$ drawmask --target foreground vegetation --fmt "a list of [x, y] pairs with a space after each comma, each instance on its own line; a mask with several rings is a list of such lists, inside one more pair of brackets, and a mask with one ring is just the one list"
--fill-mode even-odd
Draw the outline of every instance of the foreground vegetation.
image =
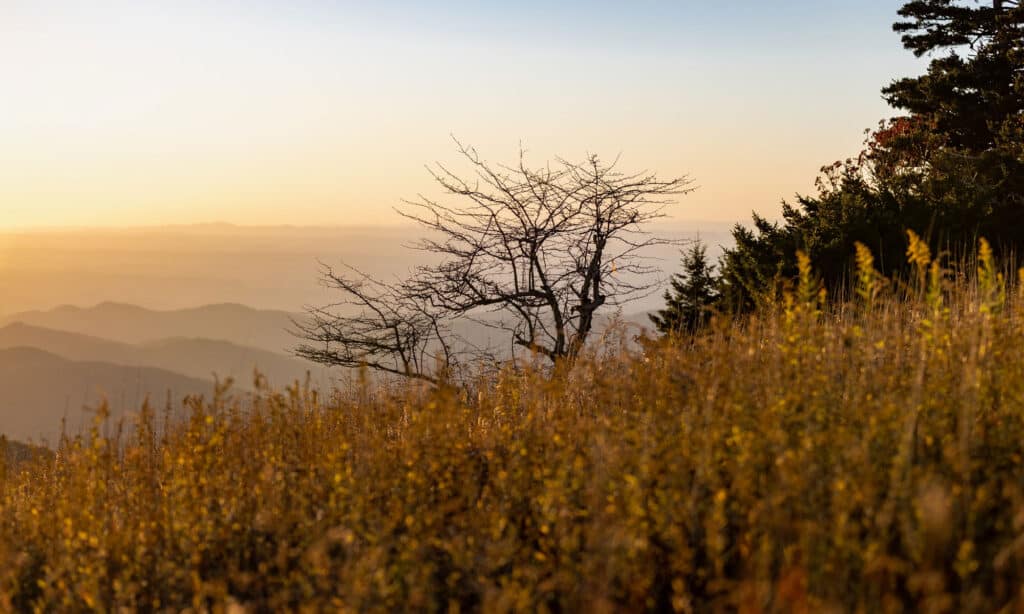
[[525, 368], [480, 380], [471, 393], [461, 389], [355, 387], [347, 396], [326, 400], [302, 388], [245, 399], [217, 398], [190, 403], [188, 421], [166, 426], [148, 409], [121, 435], [99, 415], [92, 434], [64, 442], [57, 454], [5, 469], [0, 478], [0, 606], [5, 610], [372, 610], [709, 611], [992, 611], [1024, 607], [1024, 362], [1024, 300], [998, 272], [985, 245], [970, 280], [947, 273], [912, 236], [910, 255], [918, 275], [895, 288], [875, 275], [866, 249], [859, 252], [860, 272], [854, 299], [826, 307], [805, 258], [798, 287], [745, 321], [719, 319], [697, 336], [651, 343], [641, 352], [609, 342], [565, 372], [545, 373]]

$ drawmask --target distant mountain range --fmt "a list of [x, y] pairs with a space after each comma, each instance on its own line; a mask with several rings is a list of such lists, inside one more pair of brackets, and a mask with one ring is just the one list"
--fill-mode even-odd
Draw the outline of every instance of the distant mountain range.
[[[53, 229], [16, 232], [0, 230], [0, 315], [67, 304], [88, 305], [109, 301], [164, 310], [220, 303], [260, 306], [292, 312], [302, 311], [303, 305], [326, 305], [337, 299], [337, 293], [321, 285], [322, 263], [330, 266], [351, 265], [380, 280], [405, 278], [413, 267], [431, 260], [427, 253], [405, 248], [424, 236], [423, 230], [412, 225], [369, 227], [239, 227], [215, 224], [194, 226], [105, 229]], [[653, 225], [650, 230], [660, 237], [682, 241], [699, 237], [707, 243], [709, 258], [716, 259], [721, 247], [731, 244], [731, 223], [691, 221]], [[679, 245], [664, 245], [645, 254], [666, 275], [679, 269]], [[645, 311], [662, 306], [660, 292], [631, 305], [630, 311]], [[184, 334], [167, 331], [160, 336], [210, 336], [196, 332]], [[250, 339], [230, 339], [242, 345], [260, 345]], [[279, 343], [265, 349], [282, 351]]]
[[192, 338], [173, 338], [136, 345], [118, 342], [91, 336], [28, 325], [19, 322], [0, 328], [0, 349], [27, 347], [39, 349], [70, 360], [104, 362], [124, 366], [160, 368], [196, 378], [207, 379], [232, 377], [242, 387], [250, 386], [255, 369], [265, 376], [272, 385], [283, 386], [305, 378], [307, 371], [319, 372], [319, 367], [305, 361], [260, 349], [236, 345], [227, 341]]
[[[59, 435], [61, 418], [66, 416], [69, 433], [88, 427], [88, 416], [81, 411], [107, 398], [116, 417], [137, 409], [146, 397], [162, 407], [169, 392], [176, 407], [187, 394], [210, 394], [214, 379], [234, 378], [236, 391], [252, 389], [254, 372], [258, 370], [277, 389], [310, 376], [315, 387], [330, 388], [333, 378], [344, 378], [350, 371], [329, 369], [287, 354], [299, 341], [289, 333], [293, 320], [302, 316], [283, 311], [255, 309], [239, 304], [222, 304], [170, 311], [153, 310], [127, 304], [108, 302], [91, 307], [62, 306], [51, 310], [24, 312], [0, 319], [0, 433], [13, 440], [38, 440], [43, 437], [52, 445]], [[480, 348], [493, 347], [501, 357], [508, 352], [504, 335], [481, 322], [467, 319], [454, 326], [457, 337]], [[625, 324], [644, 324], [646, 319], [641, 313], [624, 316]], [[605, 326], [611, 316], [602, 316], [598, 328]]]
[[[377, 279], [401, 278], [425, 257], [423, 253], [403, 248], [423, 234], [415, 227], [344, 228], [239, 227], [211, 226], [101, 230], [60, 230], [0, 233], [0, 433], [17, 440], [45, 436], [53, 443], [64, 415], [72, 431], [83, 425], [81, 407], [99, 402], [102, 393], [121, 410], [133, 410], [147, 394], [161, 405], [169, 389], [177, 402], [187, 393], [212, 390], [213, 376], [234, 377], [238, 388], [251, 386], [253, 369], [259, 368], [278, 389], [309, 371], [325, 389], [334, 377], [345, 379], [352, 372], [316, 366], [290, 355], [298, 340], [288, 333], [303, 304], [324, 305], [337, 299], [336, 293], [320, 284], [322, 265], [351, 264]], [[492, 317], [481, 313], [483, 323], [466, 320], [455, 324], [455, 333], [473, 346], [493, 348], [501, 357], [510, 351], [507, 336], [485, 325]], [[700, 234], [710, 245], [713, 256], [717, 245], [728, 243], [728, 226], [701, 223], [691, 227], [661, 227], [667, 238], [688, 239]], [[649, 255], [660, 258], [666, 274], [678, 268], [678, 248], [668, 246]], [[662, 305], [661, 296], [656, 294], [629, 307], [639, 313]], [[63, 306], [45, 310], [24, 310], [73, 303], [104, 302], [91, 306]], [[644, 316], [625, 314], [626, 322], [645, 324]], [[277, 310], [255, 309], [245, 305], [268, 305]]]
[[70, 434], [88, 428], [89, 418], [82, 410], [107, 399], [115, 416], [138, 409], [146, 397], [162, 408], [169, 394], [176, 408], [187, 394], [211, 394], [214, 378], [234, 378], [236, 390], [252, 389], [254, 373], [258, 370], [274, 388], [281, 388], [310, 375], [315, 386], [329, 386], [331, 371], [286, 353], [298, 341], [288, 332], [293, 315], [282, 311], [258, 310], [241, 305], [223, 304], [171, 311], [157, 311], [126, 304], [104, 303], [88, 308], [66, 306], [47, 311], [31, 311], [0, 318], [0, 433], [11, 439], [56, 442], [65, 416]]
[[155, 342], [171, 338], [204, 339], [226, 341], [239, 346], [255, 348], [281, 354], [286, 353], [298, 343], [289, 332], [292, 319], [302, 315], [274, 310], [260, 310], [237, 304], [220, 304], [180, 310], [158, 311], [127, 304], [107, 302], [91, 307], [62, 306], [48, 311], [28, 311], [0, 318], [0, 325], [19, 323], [132, 344]]
[[95, 408], [105, 397], [110, 405], [111, 417], [116, 420], [140, 408], [144, 400], [149, 398], [157, 408], [162, 408], [169, 398], [173, 407], [180, 410], [182, 401], [186, 395], [210, 395], [214, 389], [211, 382], [189, 377], [166, 370], [148, 367], [132, 367], [92, 361], [74, 361], [34, 348], [0, 349], [0, 431], [11, 440], [56, 443], [60, 436], [62, 419], [66, 419], [66, 431], [72, 435], [87, 432], [92, 417], [83, 408]]

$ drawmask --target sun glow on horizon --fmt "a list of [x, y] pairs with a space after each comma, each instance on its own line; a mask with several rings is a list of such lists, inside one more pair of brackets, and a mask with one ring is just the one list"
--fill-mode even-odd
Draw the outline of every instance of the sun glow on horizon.
[[[887, 80], [914, 68], [894, 36], [883, 36], [898, 2], [856, 7], [858, 18], [826, 46], [820, 35], [822, 14], [838, 27], [851, 11], [810, 12], [794, 34], [763, 32], [764, 7], [743, 1], [747, 16], [723, 9], [645, 1], [629, 8], [601, 1], [589, 17], [565, 8], [544, 13], [534, 1], [514, 9], [494, 2], [475, 7], [459, 1], [432, 13], [407, 2], [383, 2], [378, 8], [304, 1], [288, 7], [258, 2], [250, 11], [186, 2], [160, 10], [137, 3], [105, 2], [93, 7], [65, 1], [57, 9], [18, 2], [0, 9], [0, 77], [15, 95], [0, 98], [0, 228], [55, 226], [131, 226], [226, 221], [241, 224], [396, 224], [393, 206], [433, 187], [422, 165], [455, 158], [448, 135], [456, 135], [493, 160], [512, 160], [521, 141], [536, 165], [553, 156], [580, 157], [590, 151], [610, 158], [623, 153], [623, 169], [647, 168], [666, 176], [689, 174], [701, 188], [669, 212], [680, 219], [738, 220], [754, 209], [773, 215], [780, 199], [810, 188], [818, 166], [855, 152], [863, 130], [888, 113], [875, 93]], [[734, 29], [714, 38], [707, 33], [731, 20]]]

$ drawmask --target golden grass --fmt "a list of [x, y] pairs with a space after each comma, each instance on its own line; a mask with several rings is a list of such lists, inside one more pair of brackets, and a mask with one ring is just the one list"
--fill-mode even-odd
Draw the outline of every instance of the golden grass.
[[362, 387], [329, 402], [298, 388], [245, 401], [223, 396], [190, 405], [190, 419], [158, 434], [148, 410], [124, 437], [92, 435], [64, 443], [55, 459], [4, 472], [0, 485], [0, 608], [42, 610], [260, 610], [709, 611], [1020, 611], [1024, 604], [1024, 300], [998, 275], [986, 246], [969, 281], [943, 272], [917, 244], [918, 276], [895, 291], [870, 271], [870, 255], [862, 252], [854, 301], [825, 307], [808, 269], [796, 291], [745, 321], [720, 319], [701, 336], [649, 344], [643, 352], [607, 348], [563, 372], [508, 371], [467, 391]]

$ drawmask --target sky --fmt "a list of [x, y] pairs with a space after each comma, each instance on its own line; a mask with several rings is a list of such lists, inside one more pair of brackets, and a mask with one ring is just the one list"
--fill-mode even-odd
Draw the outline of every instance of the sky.
[[858, 152], [865, 130], [891, 114], [878, 90], [894, 78], [919, 73], [924, 65], [903, 49], [891, 28], [900, 0], [587, 1], [444, 2], [288, 0], [145, 2], [0, 0], [0, 228], [113, 227], [222, 222], [247, 225], [375, 225], [401, 222], [392, 209], [404, 198], [437, 194], [423, 165], [456, 159], [452, 136], [476, 147], [488, 161], [511, 161], [523, 146], [530, 162], [540, 165], [552, 157], [619, 156], [622, 170], [649, 169], [665, 177], [689, 175], [699, 189], [668, 209], [675, 220], [745, 221], [752, 210], [774, 218], [781, 200], [811, 189], [820, 166]]

